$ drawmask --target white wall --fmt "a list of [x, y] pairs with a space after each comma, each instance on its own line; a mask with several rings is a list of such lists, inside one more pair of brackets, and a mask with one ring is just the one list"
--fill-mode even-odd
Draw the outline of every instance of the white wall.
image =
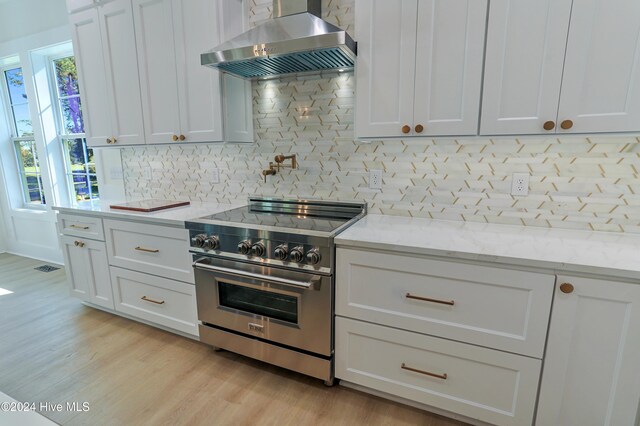
[[68, 23], [65, 0], [9, 0], [0, 2], [0, 15], [1, 19], [0, 32], [0, 43], [10, 41], [65, 25]]

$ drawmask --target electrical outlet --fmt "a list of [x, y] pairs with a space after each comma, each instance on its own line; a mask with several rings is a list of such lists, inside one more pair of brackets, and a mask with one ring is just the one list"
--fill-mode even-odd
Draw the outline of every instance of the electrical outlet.
[[214, 168], [210, 170], [211, 176], [210, 174], [212, 183], [217, 184], [220, 182], [220, 177], [219, 170], [218, 168]]
[[370, 189], [381, 189], [382, 187], [382, 177], [383, 171], [381, 170], [370, 170], [369, 175], [369, 185]]
[[518, 196], [524, 196], [528, 195], [529, 189], [529, 180], [530, 176], [529, 173], [513, 173], [512, 178], [511, 195]]
[[150, 181], [151, 179], [152, 181], [152, 168], [149, 166], [148, 166], [144, 168], [144, 170], [143, 174], [145, 179]]

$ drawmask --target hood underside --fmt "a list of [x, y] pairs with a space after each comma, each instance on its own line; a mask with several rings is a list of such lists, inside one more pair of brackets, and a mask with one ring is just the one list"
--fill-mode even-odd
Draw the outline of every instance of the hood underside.
[[353, 68], [356, 54], [356, 43], [345, 31], [325, 21], [310, 13], [306, 12], [272, 19], [232, 39], [201, 55], [202, 65], [218, 68], [231, 74], [250, 79], [294, 73]]

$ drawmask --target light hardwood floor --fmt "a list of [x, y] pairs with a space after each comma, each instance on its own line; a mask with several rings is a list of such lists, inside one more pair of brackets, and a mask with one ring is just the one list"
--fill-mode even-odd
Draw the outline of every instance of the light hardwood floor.
[[82, 305], [80, 301], [69, 296], [64, 270], [47, 273], [34, 271], [42, 262], [0, 253], [0, 288], [14, 292], [0, 297], [0, 390], [19, 401], [63, 403], [87, 401], [90, 405], [89, 412], [41, 412], [48, 418], [63, 425], [100, 424], [136, 425], [155, 424], [257, 425], [416, 425], [451, 426], [463, 424], [455, 421], [339, 386], [327, 388], [320, 381], [227, 352], [215, 352], [208, 346], [161, 330]]

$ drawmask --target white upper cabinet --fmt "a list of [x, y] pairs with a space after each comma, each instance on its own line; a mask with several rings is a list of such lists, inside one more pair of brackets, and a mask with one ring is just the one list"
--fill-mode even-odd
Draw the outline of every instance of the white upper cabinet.
[[137, 72], [137, 59], [135, 45], [130, 43], [134, 38], [133, 22], [131, 4], [129, 0], [118, 0], [95, 8], [72, 14], [70, 18], [76, 61], [78, 67], [86, 135], [89, 146], [123, 145], [144, 144], [139, 82]]
[[561, 426], [588, 425], [637, 425], [640, 396], [640, 294], [640, 285], [612, 281], [576, 277], [558, 276], [541, 385], [536, 424], [540, 426], [554, 425]]
[[156, 143], [171, 142], [180, 135], [180, 125], [178, 87], [178, 81], [176, 67], [176, 50], [174, 41], [172, 0], [133, 0], [135, 39], [139, 63], [145, 135], [147, 143]]
[[573, 121], [572, 132], [609, 132], [636, 131], [640, 130], [640, 49], [640, 0], [581, 0], [574, 2], [569, 33], [558, 118], [559, 124], [566, 120]]
[[416, 52], [415, 91], [413, 122], [413, 134], [417, 135], [422, 125], [424, 135], [476, 135], [478, 128], [479, 109], [481, 92], [484, 39], [486, 21], [487, 3], [483, 0], [419, 0]]
[[481, 126], [481, 134], [518, 134], [640, 131], [640, 69], [638, 65], [640, 50], [640, 3], [636, 0], [580, 0], [492, 0], [489, 13]]
[[555, 129], [565, 50], [565, 44], [571, 11], [572, 0], [491, 0], [488, 24], [481, 127], [481, 134], [507, 134], [542, 133], [546, 122], [552, 123]]
[[407, 0], [393, 2], [378, 0], [356, 1], [356, 38], [358, 42], [358, 57], [356, 71], [356, 133], [359, 138], [431, 135], [453, 135], [476, 134], [481, 87], [482, 61], [487, 3], [483, 0]]

